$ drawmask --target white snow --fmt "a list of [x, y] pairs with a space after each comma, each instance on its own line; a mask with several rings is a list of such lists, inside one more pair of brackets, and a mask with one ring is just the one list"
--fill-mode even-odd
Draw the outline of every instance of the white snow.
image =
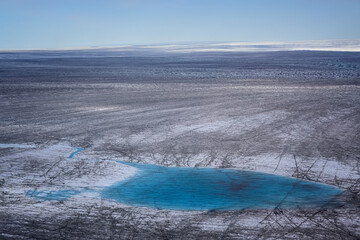
[[73, 179], [68, 180], [64, 181], [64, 185], [71, 188], [80, 188], [84, 187], [97, 188], [105, 187], [124, 180], [132, 176], [137, 172], [136, 168], [115, 162], [116, 161], [107, 161], [107, 167], [101, 173], [101, 175], [85, 175], [79, 178]]
[[36, 145], [30, 144], [18, 144], [14, 143], [16, 144], [0, 144], [0, 148], [22, 148], [26, 149], [31, 148], [36, 148]]

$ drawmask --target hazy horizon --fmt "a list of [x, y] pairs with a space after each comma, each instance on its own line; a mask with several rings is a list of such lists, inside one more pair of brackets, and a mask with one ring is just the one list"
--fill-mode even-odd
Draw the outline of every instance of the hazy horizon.
[[191, 52], [204, 52], [208, 51], [213, 52], [249, 52], [272, 51], [337, 51], [360, 52], [360, 39], [337, 39], [335, 40], [316, 40], [294, 41], [228, 41], [224, 42], [220, 41], [203, 41], [181, 42], [149, 44], [111, 44], [95, 46], [68, 47], [62, 48], [40, 48], [0, 49], [0, 52], [23, 51], [36, 51], [41, 50], [45, 51], [78, 50], [100, 50], [133, 51], [149, 51], [182, 53]]

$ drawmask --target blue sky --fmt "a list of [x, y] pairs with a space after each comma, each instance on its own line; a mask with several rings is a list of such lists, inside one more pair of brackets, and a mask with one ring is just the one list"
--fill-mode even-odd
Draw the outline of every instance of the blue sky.
[[98, 46], [120, 44], [142, 44], [175, 43], [201, 41], [285, 41], [308, 40], [343, 39], [360, 39], [360, 0], [0, 0], [0, 49], [56, 48]]

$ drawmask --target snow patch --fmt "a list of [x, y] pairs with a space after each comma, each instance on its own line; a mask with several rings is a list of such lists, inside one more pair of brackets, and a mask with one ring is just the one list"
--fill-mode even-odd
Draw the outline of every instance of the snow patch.
[[7, 148], [22, 148], [27, 149], [32, 148], [36, 148], [36, 145], [30, 144], [0, 144], [0, 149]]
[[115, 162], [116, 161], [112, 162], [108, 161], [106, 169], [102, 171], [101, 175], [85, 175], [79, 178], [73, 179], [68, 180], [64, 181], [64, 185], [71, 188], [82, 188], [86, 187], [95, 188], [100, 188], [105, 187], [124, 180], [132, 176], [137, 172], [136, 168]]

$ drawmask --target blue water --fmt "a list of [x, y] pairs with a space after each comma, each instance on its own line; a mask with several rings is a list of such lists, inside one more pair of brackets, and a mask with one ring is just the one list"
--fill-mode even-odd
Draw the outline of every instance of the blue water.
[[[87, 188], [83, 188], [81, 191], [79, 190], [70, 189], [66, 190], [31, 190], [25, 191], [25, 195], [28, 196], [36, 198], [41, 200], [52, 201], [50, 200], [63, 201], [68, 199], [71, 197], [81, 193], [88, 190]], [[76, 150], [69, 155], [68, 158], [72, 158], [78, 153], [84, 149], [80, 147], [74, 147]]]
[[[101, 189], [84, 188], [76, 190], [44, 190], [40, 191], [32, 190], [25, 192], [26, 195], [45, 201], [51, 200], [62, 201], [86, 191], [98, 192], [103, 199], [108, 199], [134, 206], [142, 206], [160, 209], [189, 210], [227, 210], [250, 209], [295, 208], [310, 208], [333, 207], [343, 205], [338, 196], [344, 191], [334, 187], [322, 184], [269, 174], [231, 169], [166, 167], [147, 164], [130, 163], [116, 160], [120, 164], [125, 164], [137, 168], [137, 174], [125, 180]], [[82, 148], [77, 148], [76, 154]]]
[[76, 154], [83, 150], [83, 148], [79, 147], [75, 147], [76, 150], [77, 148], [77, 150], [71, 153], [68, 157], [69, 158], [73, 158], [75, 155]]
[[247, 209], [264, 209], [277, 207], [284, 208], [307, 208], [330, 207], [335, 206], [339, 203], [336, 198], [343, 191], [335, 187], [297, 179], [262, 173], [229, 169], [197, 168], [180, 168], [130, 163], [119, 161], [117, 162], [125, 164], [138, 168], [138, 172], [135, 176], [106, 188], [101, 191], [101, 197], [108, 199], [112, 199], [119, 202], [131, 205], [144, 206], [161, 209], [192, 210], [224, 210]]
[[50, 200], [63, 201], [68, 199], [69, 198], [82, 192], [83, 191], [78, 190], [74, 190], [70, 189], [72, 190], [43, 190], [39, 191], [35, 190], [29, 190], [25, 192], [26, 197], [27, 196], [30, 196], [41, 200], [45, 200], [50, 201]]

